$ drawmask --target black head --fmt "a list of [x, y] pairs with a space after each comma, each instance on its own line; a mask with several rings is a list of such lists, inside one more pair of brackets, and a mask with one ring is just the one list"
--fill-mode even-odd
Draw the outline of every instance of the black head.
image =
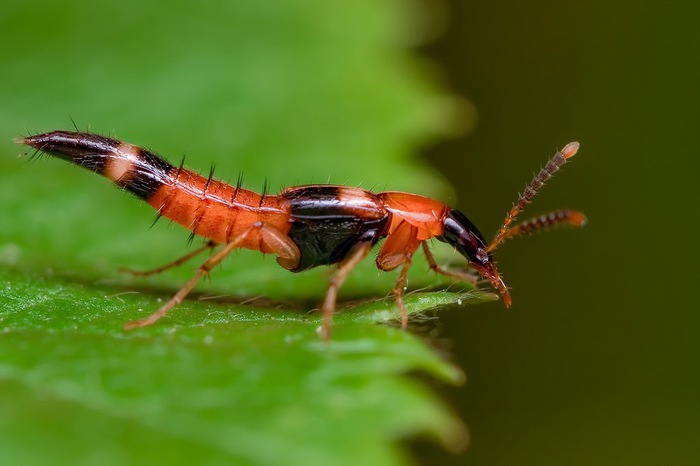
[[487, 250], [488, 245], [483, 236], [469, 219], [459, 211], [452, 209], [445, 217], [443, 221], [443, 234], [439, 239], [451, 245], [463, 256], [469, 261], [470, 265], [492, 284], [501, 294], [505, 303], [508, 307], [511, 302], [509, 291], [496, 269], [492, 256]]
[[577, 153], [580, 145], [576, 142], [572, 142], [556, 153], [526, 187], [506, 216], [505, 220], [492, 241], [487, 244], [483, 237], [467, 217], [458, 211], [454, 210], [448, 211], [443, 221], [443, 233], [439, 239], [450, 244], [468, 260], [471, 266], [490, 282], [501, 294], [507, 308], [511, 303], [510, 293], [496, 269], [491, 253], [495, 249], [507, 239], [545, 229], [557, 225], [569, 225], [581, 227], [586, 224], [586, 218], [582, 213], [567, 209], [552, 212], [512, 226], [516, 218], [544, 184], [569, 159]]
[[469, 219], [459, 211], [452, 209], [445, 217], [443, 221], [443, 234], [440, 239], [451, 245], [471, 263], [483, 265], [491, 261], [491, 255], [484, 252], [487, 244], [483, 236]]

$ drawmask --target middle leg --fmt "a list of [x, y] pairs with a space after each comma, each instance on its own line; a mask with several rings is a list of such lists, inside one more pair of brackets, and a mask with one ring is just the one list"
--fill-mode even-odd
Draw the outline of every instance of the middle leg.
[[333, 313], [335, 309], [336, 300], [338, 291], [352, 269], [367, 256], [372, 247], [372, 243], [368, 240], [357, 245], [354, 250], [341, 262], [339, 267], [331, 279], [322, 308], [323, 316], [323, 321], [321, 329], [321, 338], [326, 342], [330, 340]]

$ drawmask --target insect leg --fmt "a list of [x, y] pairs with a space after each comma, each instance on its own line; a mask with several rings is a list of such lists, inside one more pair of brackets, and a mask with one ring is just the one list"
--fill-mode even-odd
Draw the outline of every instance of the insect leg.
[[129, 330], [134, 328], [147, 326], [152, 324], [167, 314], [171, 309], [182, 301], [202, 277], [209, 273], [210, 270], [221, 262], [230, 252], [239, 247], [244, 240], [254, 229], [260, 229], [263, 225], [260, 221], [249, 227], [232, 241], [228, 243], [220, 250], [203, 264], [199, 268], [194, 276], [164, 305], [154, 313], [143, 319], [129, 322], [124, 325], [124, 330]]
[[479, 276], [470, 273], [466, 270], [454, 270], [446, 269], [438, 265], [427, 243], [423, 241], [423, 250], [428, 261], [430, 268], [436, 273], [470, 283], [475, 286]]
[[340, 263], [339, 267], [331, 279], [329, 287], [325, 297], [322, 309], [323, 315], [323, 322], [321, 330], [321, 336], [324, 341], [329, 341], [331, 333], [332, 318], [335, 307], [338, 290], [342, 285], [350, 271], [367, 256], [372, 246], [372, 242], [366, 241], [358, 244], [352, 252]]
[[217, 244], [212, 241], [209, 241], [201, 247], [196, 249], [170, 263], [163, 265], [163, 266], [148, 270], [136, 270], [123, 267], [118, 270], [135, 276], [140, 276], [144, 277], [160, 273], [171, 268], [177, 267], [195, 257], [206, 250], [213, 249]]
[[407, 222], [402, 222], [386, 240], [382, 246], [376, 260], [377, 267], [382, 270], [388, 271], [396, 268], [402, 266], [400, 273], [393, 291], [397, 305], [401, 313], [401, 328], [407, 328], [408, 318], [403, 300], [403, 296], [406, 288], [408, 271], [412, 262], [413, 255], [417, 249], [421, 242], [418, 238], [418, 229]]
[[412, 262], [412, 255], [406, 255], [398, 278], [394, 288], [392, 291], [395, 297], [395, 301], [401, 312], [401, 328], [406, 330], [408, 322], [408, 318], [403, 299], [407, 284], [407, 273]]
[[[260, 250], [265, 253], [275, 253], [278, 257], [278, 262], [283, 265], [288, 265], [293, 268], [299, 262], [300, 254], [298, 249], [291, 239], [272, 226], [261, 222], [256, 222], [228, 243], [200, 267], [194, 277], [164, 305], [153, 314], [141, 320], [129, 322], [124, 325], [125, 330], [146, 326], [155, 322], [168, 313], [171, 309], [182, 301], [202, 277], [206, 275], [232, 251], [241, 246], [244, 241], [254, 230], [259, 230], [260, 240]], [[215, 247], [217, 243], [211, 242], [175, 262], [181, 263], [207, 248]], [[174, 265], [169, 263], [165, 268]]]
[[264, 253], [271, 253], [277, 256], [276, 261], [283, 267], [289, 270], [294, 270], [298, 265], [301, 259], [301, 253], [298, 247], [290, 237], [277, 229], [264, 223], [261, 229], [259, 250]]

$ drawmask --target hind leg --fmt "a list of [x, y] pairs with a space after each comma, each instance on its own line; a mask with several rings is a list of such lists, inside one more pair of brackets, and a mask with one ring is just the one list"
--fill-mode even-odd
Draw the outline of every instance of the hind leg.
[[154, 313], [143, 319], [129, 322], [124, 325], [125, 330], [151, 325], [167, 314], [173, 307], [182, 302], [187, 295], [202, 277], [206, 275], [235, 249], [239, 248], [247, 237], [258, 230], [260, 237], [260, 251], [276, 254], [280, 263], [291, 265], [298, 263], [300, 256], [298, 248], [288, 237], [272, 226], [260, 222], [256, 222], [235, 238], [200, 266], [194, 276], [166, 303]]
[[136, 276], [140, 276], [144, 277], [153, 275], [164, 272], [164, 271], [178, 266], [188, 261], [203, 252], [214, 248], [218, 245], [212, 241], [208, 241], [204, 245], [169, 263], [157, 268], [146, 270], [136, 270], [122, 267], [118, 271]]

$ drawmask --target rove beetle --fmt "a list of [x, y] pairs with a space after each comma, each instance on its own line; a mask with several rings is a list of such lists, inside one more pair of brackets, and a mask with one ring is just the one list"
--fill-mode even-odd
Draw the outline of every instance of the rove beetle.
[[511, 295], [496, 267], [491, 253], [506, 239], [560, 224], [583, 226], [587, 220], [582, 213], [572, 210], [557, 210], [511, 227], [517, 216], [549, 178], [578, 151], [579, 144], [573, 141], [556, 153], [527, 186], [507, 215], [490, 244], [465, 215], [436, 200], [414, 194], [393, 191], [374, 193], [363, 189], [336, 185], [308, 185], [286, 188], [276, 195], [260, 194], [241, 187], [241, 182], [233, 186], [213, 178], [213, 173], [204, 177], [180, 165], [175, 166], [153, 152], [131, 144], [88, 132], [55, 131], [18, 139], [17, 142], [68, 161], [106, 177], [118, 186], [145, 201], [158, 211], [158, 215], [172, 220], [208, 240], [206, 244], [175, 261], [157, 269], [133, 273], [147, 276], [179, 265], [206, 250], [219, 249], [197, 271], [193, 278], [156, 312], [143, 319], [126, 323], [124, 329], [147, 326], [157, 321], [183, 300], [200, 279], [206, 275], [234, 249], [243, 248], [274, 254], [282, 267], [293, 272], [299, 272], [321, 265], [337, 264], [322, 307], [323, 317], [321, 338], [329, 339], [338, 290], [350, 271], [367, 256], [373, 246], [383, 239], [376, 261], [377, 268], [386, 271], [401, 268], [393, 293], [401, 313], [401, 326], [405, 329], [408, 320], [403, 301], [408, 271], [414, 254], [421, 245], [431, 269], [438, 273], [474, 283], [477, 278], [466, 270], [448, 270], [438, 265], [426, 241], [435, 238], [450, 245], [466, 258], [470, 267], [487, 280], [501, 295], [506, 307], [511, 305]]

